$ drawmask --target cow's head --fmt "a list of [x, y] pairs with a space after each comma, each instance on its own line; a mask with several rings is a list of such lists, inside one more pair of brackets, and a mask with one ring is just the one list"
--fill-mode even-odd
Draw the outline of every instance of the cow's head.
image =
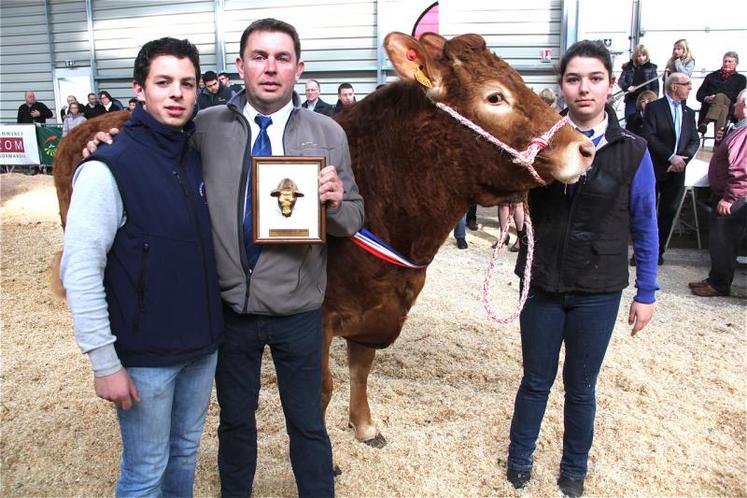
[[283, 216], [287, 218], [291, 216], [298, 197], [304, 197], [303, 193], [299, 191], [295, 182], [289, 178], [284, 178], [279, 183], [276, 189], [271, 192], [271, 196], [277, 197], [277, 202]]
[[[435, 33], [425, 33], [418, 40], [401, 33], [390, 33], [383, 42], [394, 68], [402, 78], [417, 81], [433, 102], [446, 104], [503, 142], [519, 151], [526, 149], [531, 140], [541, 136], [562, 118], [525, 84], [518, 72], [488, 49], [483, 38], [475, 34], [467, 34], [448, 40]], [[594, 154], [594, 147], [590, 140], [569, 126], [562, 126], [536, 158], [533, 165], [542, 180], [548, 182], [554, 179], [568, 183], [574, 182], [590, 167]], [[500, 153], [492, 157], [501, 157]]]

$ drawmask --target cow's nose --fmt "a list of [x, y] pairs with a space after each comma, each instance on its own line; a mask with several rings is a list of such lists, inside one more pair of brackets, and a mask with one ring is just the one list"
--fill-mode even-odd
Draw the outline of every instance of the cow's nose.
[[595, 147], [592, 142], [588, 141], [579, 145], [579, 151], [582, 157], [589, 159], [593, 157], [595, 152]]

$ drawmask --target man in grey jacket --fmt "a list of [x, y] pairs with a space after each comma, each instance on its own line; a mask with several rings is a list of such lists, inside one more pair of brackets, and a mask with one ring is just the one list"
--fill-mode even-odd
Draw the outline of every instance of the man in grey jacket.
[[255, 412], [260, 388], [260, 367], [264, 346], [270, 347], [278, 378], [278, 385], [290, 440], [290, 457], [300, 496], [333, 496], [334, 490], [331, 447], [322, 416], [321, 399], [321, 356], [323, 336], [320, 311], [326, 288], [326, 247], [322, 245], [268, 245], [261, 248], [251, 243], [250, 165], [251, 155], [325, 156], [328, 165], [319, 174], [319, 199], [326, 204], [326, 231], [331, 236], [348, 237], [363, 225], [364, 209], [350, 166], [350, 158], [345, 131], [329, 117], [299, 107], [293, 88], [303, 71], [299, 37], [292, 26], [272, 18], [254, 21], [242, 34], [237, 67], [246, 87], [225, 106], [212, 107], [197, 114], [194, 141], [202, 156], [225, 316], [225, 341], [219, 351], [216, 381], [220, 413], [218, 462], [223, 496], [246, 496], [251, 493], [257, 455]]

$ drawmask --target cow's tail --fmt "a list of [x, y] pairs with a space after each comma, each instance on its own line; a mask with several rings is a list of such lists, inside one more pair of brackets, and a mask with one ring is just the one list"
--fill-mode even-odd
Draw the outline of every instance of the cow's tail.
[[66, 293], [60, 278], [60, 267], [63, 250], [59, 250], [54, 253], [51, 266], [49, 270], [49, 277], [50, 287], [53, 295], [65, 300]]

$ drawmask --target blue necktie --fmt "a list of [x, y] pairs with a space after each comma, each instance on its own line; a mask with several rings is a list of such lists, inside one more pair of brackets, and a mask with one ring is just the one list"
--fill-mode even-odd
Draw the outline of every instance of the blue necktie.
[[677, 154], [681, 131], [682, 122], [681, 115], [680, 101], [673, 101], [674, 109], [674, 115], [673, 120], [675, 132], [676, 139], [673, 153]]
[[[261, 247], [252, 243], [252, 202], [251, 195], [252, 191], [251, 178], [251, 171], [249, 171], [247, 185], [244, 224], [243, 222], [244, 240], [247, 258], [251, 269], [255, 267], [261, 251]], [[255, 122], [259, 125], [260, 129], [251, 151], [251, 156], [272, 156], [272, 151], [271, 143], [266, 129], [273, 123], [271, 117], [258, 114], [255, 117]], [[251, 165], [251, 157], [249, 159]]]

